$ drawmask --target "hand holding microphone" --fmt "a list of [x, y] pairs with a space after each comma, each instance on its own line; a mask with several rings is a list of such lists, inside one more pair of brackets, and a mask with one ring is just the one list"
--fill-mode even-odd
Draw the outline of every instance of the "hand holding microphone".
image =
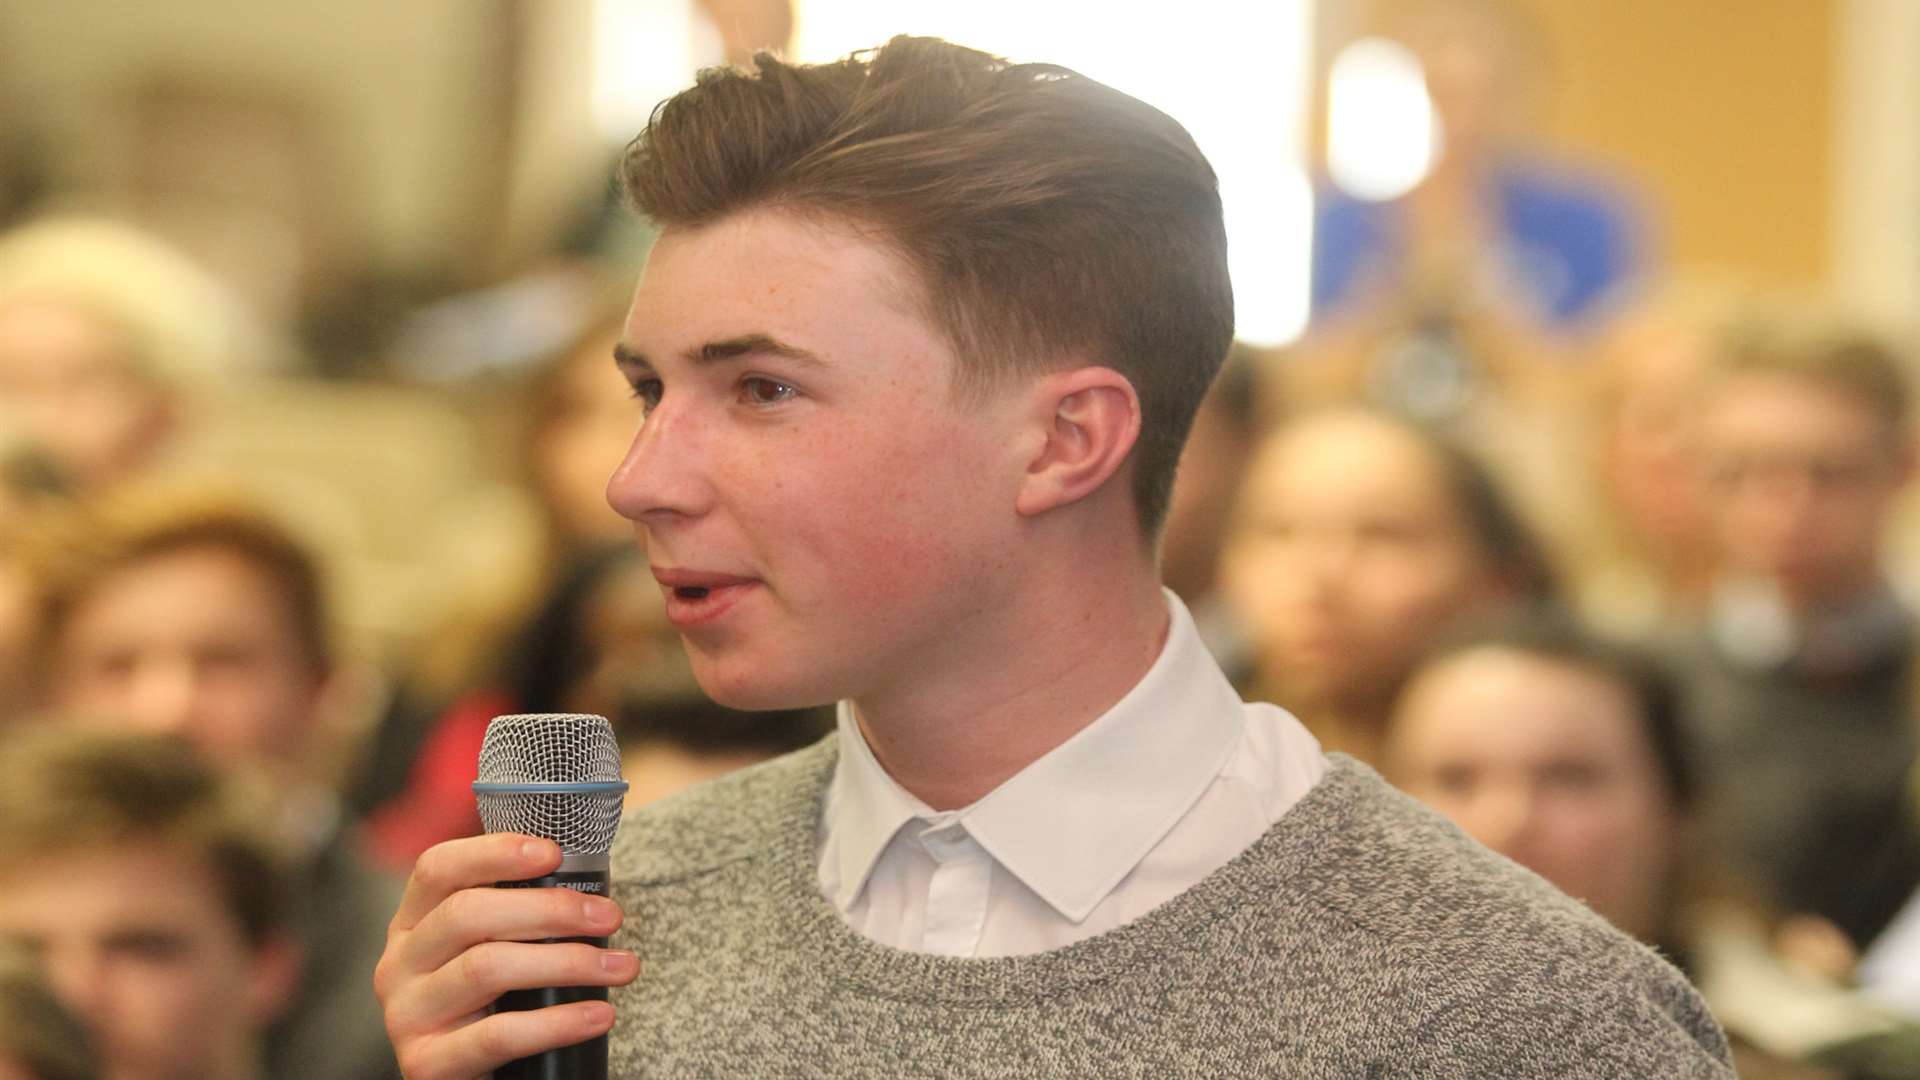
[[[482, 760], [497, 746], [510, 751], [496, 773], [484, 767], [478, 787], [487, 826], [537, 829], [552, 835], [501, 831], [440, 844], [422, 856], [410, 878], [374, 980], [404, 1074], [412, 1080], [474, 1080], [502, 1067], [527, 1070], [502, 1076], [597, 1075], [537, 1070], [593, 1067], [595, 1052], [604, 1077], [604, 1036], [613, 1024], [613, 1009], [593, 990], [630, 983], [639, 970], [632, 954], [599, 946], [621, 923], [621, 910], [605, 896], [605, 858], [619, 814], [617, 758], [605, 720], [595, 717], [502, 717], [490, 726]], [[519, 1062], [557, 1050], [562, 1052], [529, 1065]], [[588, 1042], [587, 1051], [560, 1050]]]

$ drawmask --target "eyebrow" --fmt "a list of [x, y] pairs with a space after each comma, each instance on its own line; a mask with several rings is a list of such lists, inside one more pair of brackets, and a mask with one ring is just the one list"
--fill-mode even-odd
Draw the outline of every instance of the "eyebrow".
[[[719, 364], [752, 356], [775, 356], [813, 366], [825, 366], [825, 362], [812, 352], [786, 343], [764, 333], [754, 333], [706, 343], [684, 353], [686, 360], [696, 366]], [[623, 342], [614, 344], [613, 353], [616, 364], [624, 368], [633, 367], [652, 368], [653, 364], [646, 354], [630, 347]]]

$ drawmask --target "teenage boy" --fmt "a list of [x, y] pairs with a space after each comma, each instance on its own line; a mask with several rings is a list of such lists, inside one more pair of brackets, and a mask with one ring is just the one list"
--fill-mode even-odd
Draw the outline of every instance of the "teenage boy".
[[[1150, 107], [1056, 66], [1013, 65], [935, 40], [901, 38], [863, 57], [807, 68], [761, 57], [756, 73], [714, 72], [661, 108], [625, 164], [628, 192], [661, 229], [616, 355], [646, 414], [609, 497], [636, 524], [704, 688], [743, 709], [841, 701], [835, 737], [630, 818], [614, 854], [615, 902], [483, 886], [552, 869], [554, 847], [503, 834], [440, 845], [416, 866], [376, 979], [404, 1068], [419, 1080], [477, 1076], [504, 1060], [608, 1031], [617, 1075], [854, 1075], [1727, 1076], [1724, 1039], [1674, 970], [1575, 904], [1401, 798], [1355, 761], [1327, 757], [1288, 714], [1240, 700], [1202, 647], [1187, 610], [1159, 586], [1154, 549], [1182, 439], [1232, 336], [1224, 234], [1215, 177], [1184, 130]], [[488, 1016], [485, 1005], [508, 986], [621, 985], [606, 1003]], [[531, 942], [615, 930], [618, 950]]]
[[0, 938], [16, 941], [39, 960], [59, 1000], [89, 1028], [107, 1076], [117, 1080], [253, 1080], [265, 1077], [264, 1040], [268, 1025], [291, 1002], [303, 960], [288, 919], [289, 881], [275, 844], [261, 832], [258, 810], [178, 740], [159, 735], [52, 728], [18, 730], [0, 742]]
[[128, 488], [88, 504], [45, 530], [33, 571], [40, 595], [36, 672], [44, 702], [64, 716], [173, 734], [218, 763], [265, 772], [275, 780], [280, 813], [302, 848], [296, 928], [309, 957], [296, 999], [266, 1037], [268, 1071], [322, 1080], [374, 1080], [397, 1073], [375, 1004], [365, 992], [397, 889], [357, 854], [315, 762], [328, 757], [324, 706], [333, 669], [325, 594], [317, 561], [294, 536], [248, 504], [205, 492]]

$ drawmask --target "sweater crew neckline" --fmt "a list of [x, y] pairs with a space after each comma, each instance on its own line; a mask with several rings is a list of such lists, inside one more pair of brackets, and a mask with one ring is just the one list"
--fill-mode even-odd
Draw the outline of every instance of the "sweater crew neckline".
[[1152, 954], [1192, 949], [1194, 925], [1209, 925], [1211, 914], [1267, 898], [1276, 872], [1286, 876], [1313, 857], [1323, 835], [1340, 833], [1362, 788], [1365, 768], [1344, 755], [1328, 755], [1328, 772], [1304, 797], [1250, 846], [1189, 889], [1127, 923], [1087, 939], [1042, 952], [1000, 957], [962, 958], [907, 951], [872, 941], [851, 928], [818, 885], [816, 839], [827, 785], [837, 761], [837, 740], [827, 739], [816, 750], [802, 781], [785, 788], [780, 806], [767, 808], [772, 834], [767, 852], [779, 897], [774, 905], [796, 950], [793, 960], [839, 974], [846, 983], [870, 995], [906, 1001], [984, 1006], [1011, 1005], [1060, 995], [1106, 980], [1114, 973], [1158, 966]]

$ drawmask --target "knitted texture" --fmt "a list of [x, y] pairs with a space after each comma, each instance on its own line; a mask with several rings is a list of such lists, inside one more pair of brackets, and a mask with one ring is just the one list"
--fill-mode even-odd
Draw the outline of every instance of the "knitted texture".
[[1676, 969], [1526, 871], [1477, 845], [1353, 760], [1335, 755], [1328, 775], [1256, 843], [1185, 893], [1119, 928], [1048, 953], [962, 960], [905, 952], [867, 941], [848, 928], [816, 885], [816, 826], [838, 747], [833, 740], [702, 787], [638, 813], [624, 825], [614, 852], [615, 894], [629, 916], [615, 943], [640, 954], [640, 978], [614, 994], [613, 1074], [618, 1077], [930, 1077], [959, 1078], [1241, 1076], [1332, 1078], [1732, 1077], [1725, 1038]]

